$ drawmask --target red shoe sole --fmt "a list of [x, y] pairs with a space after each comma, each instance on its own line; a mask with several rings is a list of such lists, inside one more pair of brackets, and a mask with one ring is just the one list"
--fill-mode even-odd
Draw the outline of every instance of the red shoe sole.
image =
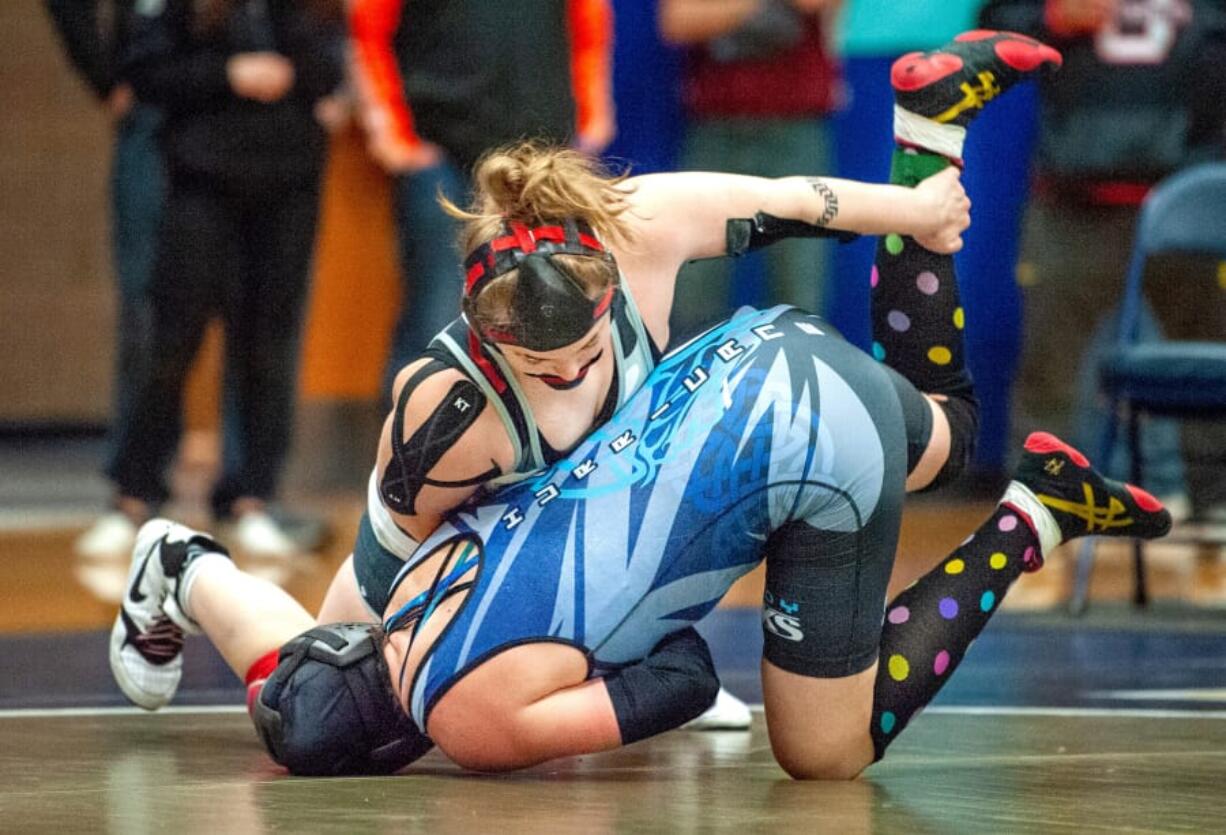
[[1148, 512], [1157, 512], [1163, 510], [1164, 506], [1158, 499], [1148, 492], [1141, 488], [1131, 484], [1125, 484], [1125, 487], [1129, 492], [1140, 508]]
[[954, 55], [939, 53], [931, 55], [915, 52], [904, 56], [896, 61], [891, 70], [891, 83], [894, 89], [903, 92], [912, 92], [939, 81], [961, 70], [964, 65], [962, 59]]
[[1030, 72], [1048, 61], [1058, 67], [1062, 65], [1062, 56], [1057, 50], [1029, 37], [1014, 33], [1004, 33], [992, 30], [974, 30], [957, 35], [955, 42], [975, 42], [1003, 35], [1005, 39], [996, 44], [994, 48], [997, 56], [1009, 66], [1021, 72]]
[[1024, 445], [1026, 451], [1042, 454], [1061, 452], [1065, 454], [1078, 466], [1084, 468], [1089, 468], [1089, 460], [1081, 453], [1052, 434], [1045, 432], [1035, 432], [1028, 437]]
[[[1062, 66], [1062, 56], [1057, 50], [1029, 37], [991, 30], [974, 30], [957, 35], [955, 42], [969, 43], [1005, 36], [993, 46], [997, 56], [1008, 66], [1020, 72], [1030, 72], [1046, 63], [1050, 63], [1057, 67]], [[920, 52], [911, 52], [897, 60], [891, 68], [891, 82], [894, 89], [903, 92], [913, 92], [932, 83], [937, 82], [962, 69], [964, 64], [961, 58], [955, 55], [939, 52], [928, 54]]]

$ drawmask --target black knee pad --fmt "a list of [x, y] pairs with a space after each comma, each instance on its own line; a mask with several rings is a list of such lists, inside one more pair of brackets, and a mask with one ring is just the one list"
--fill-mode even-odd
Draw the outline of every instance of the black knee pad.
[[936, 401], [946, 416], [950, 429], [950, 448], [948, 458], [932, 482], [917, 492], [927, 492], [939, 488], [956, 480], [968, 469], [976, 448], [978, 437], [980, 405], [969, 384], [965, 389], [945, 394], [947, 399]]
[[252, 716], [257, 732], [274, 760], [296, 775], [331, 776], [351, 774], [385, 774], [395, 772], [425, 754], [433, 744], [403, 711], [393, 689], [383, 650], [385, 635], [378, 623], [320, 625], [285, 643], [279, 654], [279, 663], [252, 706]]
[[[859, 673], [869, 667], [877, 659], [882, 619], [881, 611], [898, 537], [885, 520], [899, 516], [900, 506], [877, 514], [860, 531], [824, 531], [799, 521], [789, 523], [773, 533], [766, 546], [766, 584], [761, 615], [764, 639], [763, 657], [782, 670], [808, 677], [837, 678]], [[896, 502], [901, 503], [901, 488]]]

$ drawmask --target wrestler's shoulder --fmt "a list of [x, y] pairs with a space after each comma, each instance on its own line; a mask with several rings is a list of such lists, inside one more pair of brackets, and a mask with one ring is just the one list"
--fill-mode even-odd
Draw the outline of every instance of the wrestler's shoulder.
[[[427, 436], [415, 439], [429, 448], [419, 462], [426, 465], [422, 475], [433, 474], [436, 467], [442, 467], [441, 477], [458, 476], [446, 472], [454, 467], [467, 470], [469, 461], [492, 461], [504, 469], [513, 459], [512, 444], [495, 406], [480, 387], [461, 370], [425, 359], [410, 364], [399, 372], [393, 387], [394, 402], [403, 402], [403, 416], [398, 427], [401, 444], [413, 444], [415, 437], [428, 427]], [[385, 432], [381, 445], [381, 463], [390, 458], [392, 432]], [[396, 424], [394, 412], [389, 418], [389, 430]]]

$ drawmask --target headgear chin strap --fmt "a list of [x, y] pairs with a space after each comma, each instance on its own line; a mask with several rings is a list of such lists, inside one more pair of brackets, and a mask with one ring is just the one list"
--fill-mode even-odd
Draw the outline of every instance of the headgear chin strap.
[[588, 297], [576, 280], [550, 256], [566, 254], [596, 257], [612, 262], [612, 258], [586, 222], [573, 218], [557, 223], [530, 228], [516, 220], [504, 223], [503, 234], [473, 251], [465, 261], [466, 276], [464, 310], [471, 326], [477, 327], [473, 310], [476, 297], [491, 280], [514, 269], [519, 272], [510, 312], [512, 322], [505, 327], [480, 329], [478, 334], [487, 340], [512, 344], [539, 351], [551, 351], [573, 343], [583, 337], [609, 308], [615, 287], [611, 285], [602, 296], [594, 300]]

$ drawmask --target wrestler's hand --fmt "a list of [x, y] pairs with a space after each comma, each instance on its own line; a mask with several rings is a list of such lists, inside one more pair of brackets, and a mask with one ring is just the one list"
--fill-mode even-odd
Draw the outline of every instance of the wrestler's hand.
[[226, 62], [227, 79], [234, 93], [239, 96], [264, 103], [272, 103], [284, 97], [293, 86], [295, 75], [293, 64], [286, 57], [275, 52], [265, 51], [234, 54]]
[[959, 251], [963, 246], [962, 234], [970, 225], [970, 201], [960, 181], [960, 170], [953, 165], [920, 182], [913, 191], [919, 221], [912, 235], [921, 246], [939, 254], [951, 254]]

